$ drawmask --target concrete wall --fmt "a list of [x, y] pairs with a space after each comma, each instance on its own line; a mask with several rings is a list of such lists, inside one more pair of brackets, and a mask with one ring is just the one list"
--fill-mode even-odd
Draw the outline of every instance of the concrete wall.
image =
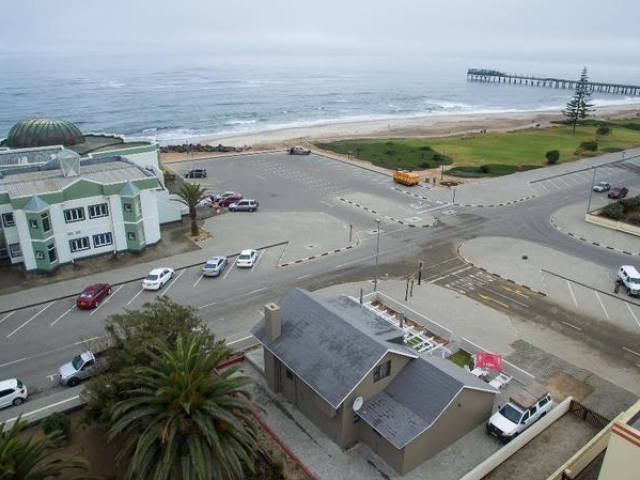
[[632, 225], [631, 224], [601, 217], [597, 216], [602, 212], [603, 209], [599, 209], [585, 215], [585, 220], [586, 222], [601, 226], [613, 230], [620, 231], [631, 234], [636, 236], [640, 236], [640, 227]]

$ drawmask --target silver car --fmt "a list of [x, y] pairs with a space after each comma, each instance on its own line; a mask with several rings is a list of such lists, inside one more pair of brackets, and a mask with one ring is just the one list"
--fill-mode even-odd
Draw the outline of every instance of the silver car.
[[253, 211], [257, 210], [258, 206], [259, 206], [259, 202], [253, 199], [242, 199], [229, 205], [228, 209], [233, 212], [236, 211], [249, 211], [253, 212]]
[[202, 275], [206, 277], [215, 277], [219, 276], [224, 269], [228, 263], [227, 257], [223, 256], [214, 256], [209, 258], [202, 268]]

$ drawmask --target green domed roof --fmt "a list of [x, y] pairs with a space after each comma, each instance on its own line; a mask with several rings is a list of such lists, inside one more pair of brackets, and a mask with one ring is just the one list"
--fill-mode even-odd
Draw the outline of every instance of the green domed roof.
[[10, 131], [4, 144], [12, 148], [25, 148], [56, 145], [70, 146], [85, 142], [83, 134], [73, 123], [64, 120], [50, 119], [30, 119], [17, 122]]

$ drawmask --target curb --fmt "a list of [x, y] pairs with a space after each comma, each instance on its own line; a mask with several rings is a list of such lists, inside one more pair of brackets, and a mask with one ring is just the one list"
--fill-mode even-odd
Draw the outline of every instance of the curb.
[[536, 198], [536, 195], [533, 195], [519, 199], [508, 202], [504, 202], [495, 204], [465, 204], [448, 202], [444, 202], [439, 200], [435, 200], [422, 196], [418, 194], [406, 191], [394, 186], [393, 188], [399, 192], [424, 200], [436, 203], [442, 205], [448, 205], [462, 207], [472, 207], [477, 208], [494, 207], [498, 207], [505, 206], [526, 201]]
[[461, 245], [457, 249], [457, 255], [461, 258], [467, 263], [475, 267], [484, 272], [502, 279], [520, 287], [528, 290], [532, 292], [546, 297], [548, 293], [542, 292], [527, 285], [519, 283], [514, 280], [491, 271], [483, 267], [477, 265], [470, 261], [462, 255], [460, 251]]
[[561, 227], [556, 223], [555, 224], [554, 215], [552, 215], [550, 219], [550, 223], [556, 230], [573, 238], [592, 245], [601, 248], [603, 248], [614, 251], [631, 256], [639, 256], [640, 253], [636, 253], [630, 252], [606, 245], [591, 241], [583, 237], [581, 237], [571, 232], [567, 232], [563, 231]]
[[293, 261], [280, 264], [276, 265], [279, 267], [284, 267], [288, 266], [302, 263], [318, 258], [325, 257], [329, 255], [351, 249], [357, 246], [357, 242], [356, 245], [351, 245], [319, 254]]
[[433, 225], [426, 224], [422, 225], [419, 225], [405, 222], [405, 221], [389, 216], [385, 215], [381, 215], [380, 213], [373, 209], [352, 201], [339, 197], [339, 201], [340, 200], [344, 202], [355, 206], [359, 208], [370, 212], [381, 217], [399, 224], [402, 225], [413, 228], [425, 228], [438, 225], [436, 220]]

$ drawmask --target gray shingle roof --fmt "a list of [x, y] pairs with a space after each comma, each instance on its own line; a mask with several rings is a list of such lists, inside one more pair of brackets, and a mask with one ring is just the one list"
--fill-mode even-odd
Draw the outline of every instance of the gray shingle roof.
[[495, 390], [486, 383], [447, 360], [435, 357], [424, 356], [419, 359], [408, 363], [400, 373], [384, 391], [365, 401], [363, 406], [358, 412], [359, 416], [393, 444], [397, 448], [402, 448], [418, 435], [427, 430], [464, 388], [475, 388], [495, 394]]
[[273, 343], [266, 338], [264, 320], [251, 331], [265, 346], [291, 370], [336, 409], [349, 394], [388, 351], [394, 351], [400, 354], [416, 358], [416, 353], [400, 344], [389, 342], [402, 336], [403, 332], [346, 298], [330, 301], [298, 288], [284, 297], [280, 304], [282, 319], [282, 333]]

